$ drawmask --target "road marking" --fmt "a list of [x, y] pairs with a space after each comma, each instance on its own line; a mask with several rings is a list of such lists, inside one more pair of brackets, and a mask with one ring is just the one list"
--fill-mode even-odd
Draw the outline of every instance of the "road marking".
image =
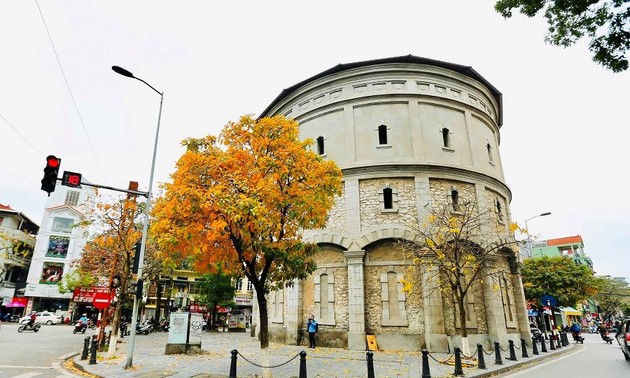
[[19, 369], [51, 369], [52, 371], [53, 367], [51, 366], [27, 366], [9, 365], [0, 365], [0, 368]]

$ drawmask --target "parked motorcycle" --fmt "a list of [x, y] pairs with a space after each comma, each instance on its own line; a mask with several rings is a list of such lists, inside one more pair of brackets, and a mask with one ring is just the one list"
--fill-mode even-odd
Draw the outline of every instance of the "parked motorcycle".
[[85, 333], [87, 329], [87, 324], [86, 324], [80, 320], [76, 322], [73, 330], [73, 334], [80, 333]]
[[136, 333], [147, 335], [151, 332], [153, 331], [153, 325], [150, 323], [144, 323], [142, 324], [137, 324], [136, 329]]
[[29, 325], [28, 323], [23, 324], [18, 327], [18, 332], [21, 333], [24, 331], [30, 331], [37, 332], [39, 331], [41, 327], [41, 323], [37, 322], [36, 321], [33, 325]]
[[170, 327], [169, 322], [168, 320], [162, 320], [159, 325], [159, 326], [158, 330], [164, 332], [168, 332]]

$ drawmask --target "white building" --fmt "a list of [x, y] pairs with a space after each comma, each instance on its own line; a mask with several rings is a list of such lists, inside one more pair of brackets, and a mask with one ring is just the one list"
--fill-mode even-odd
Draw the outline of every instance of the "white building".
[[81, 188], [66, 187], [58, 183], [55, 190], [47, 200], [29, 271], [26, 285], [25, 296], [29, 298], [27, 312], [31, 310], [41, 311], [45, 310], [60, 313], [66, 313], [70, 308], [73, 292], [59, 293], [57, 283], [72, 270], [71, 263], [79, 258], [87, 241], [87, 228], [81, 224], [89, 215], [93, 208], [97, 194], [95, 189], [85, 185]]

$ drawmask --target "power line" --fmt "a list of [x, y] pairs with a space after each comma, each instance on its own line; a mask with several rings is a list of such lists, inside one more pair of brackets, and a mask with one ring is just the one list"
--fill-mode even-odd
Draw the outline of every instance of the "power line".
[[0, 118], [2, 118], [5, 122], [7, 124], [29, 145], [36, 151], [40, 154], [40, 155], [45, 156], [42, 152], [35, 147], [32, 143], [17, 130], [0, 112]]
[[69, 84], [64, 70], [57, 52], [53, 41], [45, 20], [40, 6], [38, 0], [36, 2], [40, 15], [48, 36], [50, 42], [55, 56], [68, 91], [82, 127], [85, 133], [88, 143], [96, 161], [102, 173], [103, 169], [97, 156], [89, 136], [78, 107]]

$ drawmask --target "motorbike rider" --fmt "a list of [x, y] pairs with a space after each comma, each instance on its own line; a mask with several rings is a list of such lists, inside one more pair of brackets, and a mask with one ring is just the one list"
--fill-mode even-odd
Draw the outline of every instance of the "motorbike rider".
[[29, 321], [28, 321], [27, 325], [28, 327], [32, 327], [36, 320], [37, 316], [35, 311], [32, 311], [30, 315]]
[[87, 315], [85, 312], [79, 319], [80, 324], [81, 322], [81, 327], [84, 328], [86, 328], [88, 325], [88, 320]]

